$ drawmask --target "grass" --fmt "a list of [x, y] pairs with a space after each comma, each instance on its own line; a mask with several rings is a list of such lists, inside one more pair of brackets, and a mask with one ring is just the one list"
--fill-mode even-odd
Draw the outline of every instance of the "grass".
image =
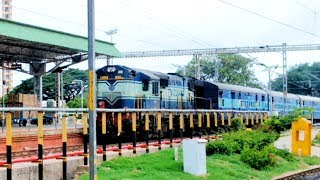
[[[181, 158], [177, 161], [174, 161], [174, 154], [172, 149], [168, 150], [164, 150], [154, 154], [150, 154], [134, 157], [120, 158], [110, 161], [102, 163], [98, 168], [98, 179], [121, 179], [125, 180], [138, 179], [143, 179], [147, 180], [154, 179], [169, 180], [176, 179], [174, 180], [213, 179], [225, 180], [240, 179], [270, 179], [275, 176], [291, 171], [306, 168], [311, 165], [316, 165], [320, 164], [320, 158], [311, 157], [305, 158], [296, 158], [296, 160], [289, 162], [283, 159], [279, 158], [277, 164], [273, 167], [259, 171], [252, 168], [240, 160], [240, 155], [214, 155], [207, 157], [207, 175], [205, 176], [197, 177], [183, 172], [183, 162]], [[88, 174], [85, 174], [80, 177], [80, 180], [85, 180], [89, 179]], [[182, 157], [182, 151], [178, 154]]]

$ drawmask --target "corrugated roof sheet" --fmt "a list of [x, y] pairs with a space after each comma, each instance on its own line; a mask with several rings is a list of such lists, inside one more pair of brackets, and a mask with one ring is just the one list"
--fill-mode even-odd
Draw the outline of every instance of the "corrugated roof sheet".
[[[9, 21], [4, 19], [0, 19], [0, 35], [6, 37], [14, 38], [15, 39], [19, 39], [23, 41], [28, 41], [36, 43], [40, 43], [67, 48], [75, 50], [79, 50], [84, 52], [88, 52], [88, 42], [86, 37], [84, 37], [72, 34], [40, 27], [35, 26], [12, 21]], [[113, 43], [111, 43], [99, 40], [96, 40], [96, 53], [103, 55], [106, 55], [116, 57], [120, 57], [121, 53], [115, 48]]]

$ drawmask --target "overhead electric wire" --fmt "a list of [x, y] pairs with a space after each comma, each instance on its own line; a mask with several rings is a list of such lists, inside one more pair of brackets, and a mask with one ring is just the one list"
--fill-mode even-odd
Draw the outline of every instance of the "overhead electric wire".
[[295, 0], [295, 2], [306, 9], [307, 9], [315, 14], [315, 15], [319, 13], [318, 12], [312, 9], [301, 2], [297, 0]]
[[[84, 24], [76, 22], [70, 21], [63, 19], [62, 19], [52, 16], [42, 13], [22, 8], [16, 6], [12, 6], [12, 8], [34, 14], [41, 16], [42, 16], [53, 19], [59, 21], [68, 23], [84, 27], [86, 27], [86, 24]], [[150, 42], [143, 40], [137, 40], [129, 37], [129, 36], [122, 34], [118, 36], [122, 36], [135, 42], [140, 42], [154, 46], [158, 46], [162, 48], [166, 47], [165, 46], [156, 44], [157, 43]], [[99, 28], [96, 28], [96, 30], [100, 31], [105, 33], [107, 31]], [[111, 27], [110, 29], [112, 29]]]
[[223, 0], [215, 0], [220, 2], [226, 4], [233, 7], [255, 15], [262, 18], [276, 23], [290, 28], [313, 36], [320, 38], [320, 35], [314, 34], [316, 33], [309, 32], [304, 30], [291, 25], [274, 19], [268, 17], [263, 15], [250, 10], [244, 8], [233, 4], [225, 1]]

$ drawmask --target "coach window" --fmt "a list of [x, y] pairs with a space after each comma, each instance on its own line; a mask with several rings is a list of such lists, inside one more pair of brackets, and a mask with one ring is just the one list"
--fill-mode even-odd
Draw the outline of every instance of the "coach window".
[[241, 93], [238, 94], [238, 99], [241, 99]]
[[223, 96], [223, 91], [219, 91], [219, 98], [222, 98]]
[[262, 101], [265, 101], [265, 96], [262, 96]]
[[152, 91], [153, 95], [154, 95], [158, 96], [159, 92], [159, 83], [157, 82], [153, 82], [152, 85]]

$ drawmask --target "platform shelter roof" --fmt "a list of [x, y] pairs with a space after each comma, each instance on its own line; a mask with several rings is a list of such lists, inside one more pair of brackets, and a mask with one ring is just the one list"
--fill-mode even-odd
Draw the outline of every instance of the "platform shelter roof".
[[[88, 50], [88, 41], [86, 37], [55, 30], [45, 28], [3, 19], [0, 19], [0, 55], [1, 61], [12, 62], [31, 63], [35, 62], [46, 63], [61, 61], [62, 59], [73, 58], [72, 60], [79, 61], [85, 57]], [[120, 53], [114, 45], [115, 44], [106, 41], [96, 40], [96, 54], [97, 56], [101, 55], [113, 57], [118, 57], [122, 55]]]

